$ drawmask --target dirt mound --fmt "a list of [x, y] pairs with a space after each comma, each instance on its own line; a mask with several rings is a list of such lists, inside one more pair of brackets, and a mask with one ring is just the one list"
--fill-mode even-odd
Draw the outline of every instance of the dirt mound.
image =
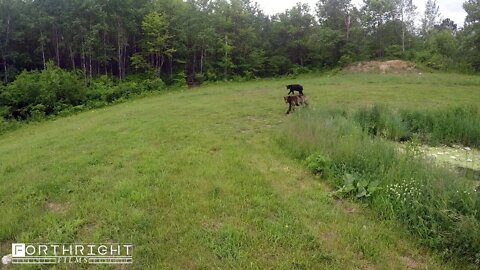
[[384, 73], [397, 73], [415, 71], [416, 65], [410, 62], [405, 61], [401, 60], [392, 60], [390, 61], [377, 61], [359, 62], [351, 64], [344, 68], [345, 71], [355, 73], [379, 72]]

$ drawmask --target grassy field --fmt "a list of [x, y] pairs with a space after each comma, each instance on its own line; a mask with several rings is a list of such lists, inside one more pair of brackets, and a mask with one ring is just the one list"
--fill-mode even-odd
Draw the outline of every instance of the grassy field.
[[129, 242], [135, 245], [133, 269], [197, 269], [201, 268], [274, 269], [456, 269], [458, 265], [442, 262], [435, 255], [418, 246], [417, 241], [398, 225], [377, 219], [375, 214], [360, 204], [331, 198], [329, 186], [297, 164], [274, 140], [283, 123], [293, 118], [285, 115], [286, 107], [281, 97], [287, 93], [284, 84], [301, 81], [312, 105], [310, 109], [340, 106], [358, 107], [375, 103], [382, 103], [399, 108], [430, 108], [464, 104], [476, 106], [480, 105], [480, 77], [446, 74], [420, 74], [397, 75], [349, 74], [332, 76], [307, 75], [294, 79], [275, 79], [236, 83], [222, 83], [133, 100], [121, 104], [60, 119], [30, 125], [0, 136], [0, 255], [9, 254], [11, 242]]

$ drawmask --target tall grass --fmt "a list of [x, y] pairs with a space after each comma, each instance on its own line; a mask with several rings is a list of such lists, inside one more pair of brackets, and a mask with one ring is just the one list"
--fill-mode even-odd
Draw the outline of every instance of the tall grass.
[[[384, 138], [398, 139], [412, 127], [411, 122], [404, 125], [400, 115], [384, 114], [384, 108], [377, 107], [372, 109], [349, 112], [342, 110], [302, 111], [292, 117], [278, 140], [297, 158], [304, 161], [306, 166], [313, 172], [322, 174], [337, 190], [333, 195], [353, 197], [363, 200], [378, 212], [381, 218], [396, 220], [404, 225], [424, 244], [437, 250], [447, 257], [454, 256], [480, 267], [480, 193], [475, 190], [474, 183], [451, 172], [428, 162], [418, 156], [418, 145], [414, 142], [407, 143], [406, 151], [399, 151], [395, 144]], [[446, 119], [456, 119], [457, 115], [443, 117], [435, 114], [428, 116], [435, 125]], [[455, 134], [437, 132], [440, 141], [446, 137], [440, 134]], [[410, 119], [419, 119], [415, 116]]]
[[403, 110], [398, 112], [389, 109], [385, 106], [381, 105], [372, 106], [374, 107], [361, 109], [355, 113], [354, 118], [362, 127], [363, 130], [374, 136], [381, 136], [389, 139], [398, 141], [409, 140], [413, 135], [417, 135], [422, 142], [434, 145], [439, 144], [461, 144], [467, 146], [480, 147], [480, 112], [478, 107], [457, 107], [426, 111]]
[[431, 112], [424, 111], [420, 112], [404, 111], [401, 114], [402, 119], [410, 132], [421, 134], [423, 135], [425, 141], [431, 144], [437, 144], [441, 143], [446, 144], [460, 144], [468, 146], [480, 147], [480, 112], [478, 107], [457, 107], [444, 110], [431, 111]]

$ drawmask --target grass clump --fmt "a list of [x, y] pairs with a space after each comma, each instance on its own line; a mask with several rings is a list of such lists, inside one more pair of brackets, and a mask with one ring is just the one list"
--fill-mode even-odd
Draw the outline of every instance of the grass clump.
[[459, 144], [467, 146], [480, 147], [480, 113], [477, 107], [470, 106], [456, 107], [425, 111], [405, 110], [396, 111], [388, 109], [385, 105], [377, 105], [367, 108], [363, 108], [354, 113], [354, 120], [359, 123], [364, 131], [373, 136], [380, 136], [390, 140], [399, 141], [405, 141], [410, 140], [417, 135], [421, 142], [433, 145], [444, 144]]
[[417, 112], [413, 111], [404, 111], [400, 114], [405, 125], [410, 132], [421, 134], [425, 142], [432, 144], [461, 144], [467, 146], [480, 147], [480, 112], [478, 107], [456, 107], [442, 110]]
[[[353, 112], [342, 110], [303, 111], [297, 114], [288, 122], [284, 132], [278, 139], [295, 157], [305, 161], [308, 168], [314, 173], [321, 173], [337, 190], [332, 195], [343, 197], [351, 197], [361, 199], [377, 211], [382, 218], [396, 220], [404, 225], [424, 244], [435, 249], [446, 257], [456, 257], [478, 266], [480, 261], [480, 193], [475, 190], [474, 183], [447, 170], [428, 163], [418, 155], [418, 142], [414, 141], [408, 142], [405, 152], [396, 151], [396, 145], [385, 139], [399, 139], [405, 132], [409, 132], [410, 125], [383, 107], [374, 107]], [[432, 123], [437, 123], [437, 118], [433, 117]], [[456, 119], [455, 116], [447, 119]]]

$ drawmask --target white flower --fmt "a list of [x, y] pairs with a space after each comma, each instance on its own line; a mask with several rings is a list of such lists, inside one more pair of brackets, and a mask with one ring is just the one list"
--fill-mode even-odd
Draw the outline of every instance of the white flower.
[[2, 259], [2, 263], [6, 265], [7, 264], [11, 263], [12, 261], [12, 256], [10, 253], [9, 255], [3, 256]]

